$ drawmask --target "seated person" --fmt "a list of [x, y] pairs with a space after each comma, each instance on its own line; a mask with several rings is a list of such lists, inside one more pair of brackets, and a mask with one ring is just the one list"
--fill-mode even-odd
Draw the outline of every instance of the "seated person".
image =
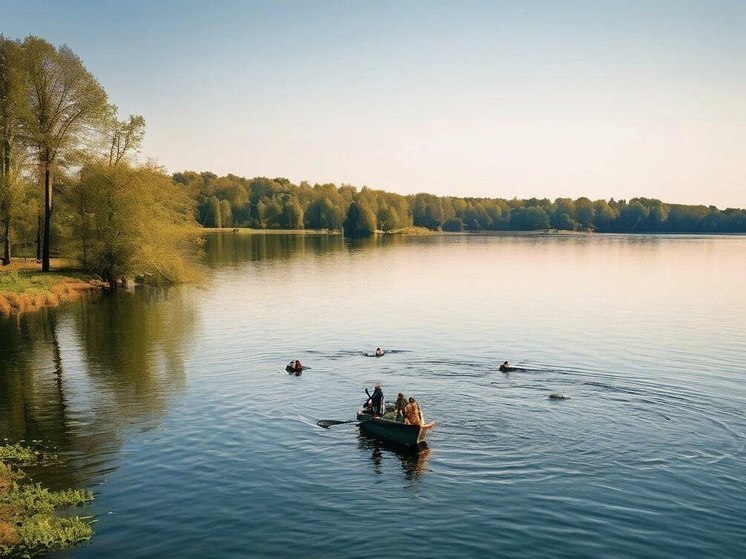
[[507, 372], [511, 370], [512, 370], [512, 368], [509, 364], [508, 361], [504, 361], [504, 362], [501, 366], [500, 364], [499, 370], [503, 372]]
[[422, 413], [418, 404], [413, 397], [410, 397], [407, 405], [404, 410], [404, 424], [419, 425], [424, 424], [424, 419]]
[[404, 418], [404, 411], [408, 403], [406, 397], [401, 393], [399, 393], [397, 399], [395, 403], [395, 411], [396, 415], [395, 417], [396, 421], [402, 421]]

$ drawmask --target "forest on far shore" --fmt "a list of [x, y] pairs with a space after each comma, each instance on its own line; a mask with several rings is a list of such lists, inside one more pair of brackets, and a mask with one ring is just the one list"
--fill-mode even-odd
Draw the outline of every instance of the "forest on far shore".
[[[347, 235], [365, 235], [380, 232], [408, 232], [416, 228], [452, 232], [558, 230], [615, 233], [746, 233], [746, 210], [675, 204], [644, 198], [625, 200], [481, 198], [441, 196], [425, 193], [406, 195], [344, 184], [294, 184], [286, 178], [253, 178], [188, 171], [169, 174], [157, 165], [137, 158], [145, 133], [145, 117], [133, 114], [123, 118], [102, 86], [67, 45], [56, 47], [40, 37], [8, 38], [0, 35], [0, 263], [7, 267], [16, 256], [30, 257], [34, 252], [43, 272], [51, 271], [51, 257], [59, 257], [114, 287], [122, 280], [132, 277], [151, 284], [168, 284], [188, 281], [198, 275], [202, 251], [201, 228], [247, 227], [265, 229], [303, 229], [343, 231]], [[501, 185], [500, 192], [510, 192], [510, 185]]]
[[197, 206], [197, 219], [202, 226], [210, 228], [247, 227], [262, 229], [319, 229], [342, 230], [349, 235], [369, 234], [378, 231], [393, 232], [415, 227], [451, 232], [470, 231], [525, 231], [549, 229], [614, 233], [746, 233], [746, 209], [721, 209], [712, 206], [673, 204], [642, 197], [625, 200], [591, 200], [587, 198], [528, 199], [478, 198], [441, 196], [425, 193], [403, 195], [364, 187], [360, 189], [347, 184], [310, 184], [304, 181], [297, 185], [284, 178], [245, 178], [230, 174], [220, 177], [210, 172], [183, 171], [172, 174], [174, 182], [184, 187]]

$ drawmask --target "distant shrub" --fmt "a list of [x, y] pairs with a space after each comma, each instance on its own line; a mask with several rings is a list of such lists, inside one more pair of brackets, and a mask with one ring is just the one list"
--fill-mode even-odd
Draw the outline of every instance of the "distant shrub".
[[460, 232], [464, 230], [464, 226], [462, 221], [458, 218], [453, 218], [444, 222], [442, 227], [443, 231], [450, 232]]

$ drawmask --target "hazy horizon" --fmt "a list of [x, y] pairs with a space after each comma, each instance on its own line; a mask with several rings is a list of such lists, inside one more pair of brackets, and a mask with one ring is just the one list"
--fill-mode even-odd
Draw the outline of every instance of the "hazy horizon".
[[459, 2], [220, 2], [210, 5], [192, 1], [77, 2], [73, 5], [52, 2], [8, 0], [0, 7], [0, 33], [13, 39], [35, 34], [57, 45], [67, 43], [102, 84], [122, 115], [142, 113], [148, 124], [143, 156], [154, 158], [171, 172], [190, 170], [247, 176], [286, 177], [293, 181], [348, 183], [393, 192], [500, 198], [657, 198], [666, 202], [746, 208], [746, 34], [746, 3], [677, 1]]

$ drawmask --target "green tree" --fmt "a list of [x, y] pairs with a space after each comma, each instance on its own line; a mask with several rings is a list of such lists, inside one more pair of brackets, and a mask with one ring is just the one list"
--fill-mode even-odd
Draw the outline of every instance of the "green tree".
[[303, 229], [304, 221], [303, 211], [297, 198], [291, 195], [284, 203], [281, 216], [281, 224], [284, 228], [291, 229]]
[[221, 200], [219, 204], [219, 208], [221, 227], [232, 227], [233, 221], [231, 207], [230, 203], [226, 200]]
[[256, 215], [257, 223], [258, 227], [263, 228], [266, 224], [265, 220], [267, 211], [267, 204], [264, 198], [259, 200], [256, 204]]
[[370, 235], [376, 231], [376, 218], [375, 214], [369, 207], [364, 204], [359, 203], [355, 201], [350, 206], [348, 210], [347, 216], [344, 222], [344, 235], [353, 237]]
[[595, 213], [593, 202], [589, 199], [585, 197], [580, 197], [575, 202], [575, 210], [576, 220], [582, 229], [589, 229], [594, 227]]
[[669, 211], [666, 205], [658, 200], [652, 200], [650, 205], [647, 219], [645, 224], [645, 228], [650, 231], [661, 231], [665, 229]]
[[550, 224], [549, 217], [543, 208], [539, 206], [532, 206], [530, 207], [521, 207], [513, 209], [511, 213], [511, 228], [518, 230], [524, 230], [528, 231], [546, 229]]
[[139, 115], [130, 115], [128, 120], [122, 121], [118, 120], [117, 113], [117, 108], [114, 104], [109, 107], [109, 114], [107, 118], [108, 146], [108, 163], [113, 166], [117, 164], [130, 153], [135, 152], [140, 148], [145, 134], [145, 121], [143, 117]]
[[280, 195], [274, 194], [267, 202], [265, 214], [265, 226], [269, 228], [282, 228], [282, 215], [284, 204]]
[[463, 231], [463, 225], [462, 221], [458, 218], [455, 217], [448, 220], [442, 225], [443, 231], [452, 232], [459, 232]]
[[401, 228], [401, 221], [396, 209], [385, 206], [379, 208], [377, 220], [378, 229], [389, 232]]
[[577, 223], [575, 219], [575, 205], [573, 200], [569, 198], [556, 198], [549, 213], [550, 217], [550, 226], [556, 228], [566, 230], [575, 230], [577, 227]]
[[557, 229], [571, 231], [575, 231], [579, 225], [566, 213], [559, 213], [552, 216], [551, 222], [551, 226]]
[[50, 271], [50, 237], [52, 213], [52, 190], [55, 167], [62, 155], [79, 147], [93, 127], [98, 128], [105, 117], [108, 109], [106, 93], [96, 80], [83, 65], [79, 57], [67, 46], [57, 48], [40, 38], [29, 35], [22, 44], [22, 68], [29, 95], [22, 114], [23, 126], [33, 147], [41, 176], [44, 193], [44, 222], [42, 248], [42, 271]]
[[308, 221], [308, 227], [312, 229], [327, 229], [334, 230], [341, 229], [343, 225], [345, 217], [345, 213], [343, 207], [336, 205], [327, 197], [317, 199], [311, 203], [306, 214], [306, 218]]
[[627, 204], [620, 203], [620, 224], [624, 231], [630, 232], [638, 230], [638, 226], [645, 222], [649, 214], [649, 209], [638, 200], [634, 199]]
[[593, 202], [594, 216], [594, 224], [597, 230], [603, 232], [609, 232], [614, 230], [614, 225], [619, 216], [618, 211], [612, 207], [609, 203], [604, 200], [598, 200]]
[[223, 228], [221, 214], [220, 200], [216, 196], [212, 196], [209, 200], [209, 210], [208, 215], [209, 217], [207, 223], [211, 226], [215, 228]]
[[193, 204], [182, 190], [166, 175], [154, 167], [131, 167], [124, 163], [114, 166], [95, 163], [88, 165], [80, 172], [80, 180], [74, 188], [77, 196], [85, 199], [85, 211], [90, 229], [95, 232], [86, 249], [85, 261], [82, 257], [82, 245], [79, 251], [81, 261], [89, 271], [94, 272], [115, 288], [119, 279], [138, 277], [149, 283], [160, 284], [172, 283], [194, 277], [194, 266], [199, 250], [197, 227], [193, 212]]
[[433, 230], [437, 230], [441, 225], [443, 221], [443, 209], [441, 201], [437, 196], [425, 193], [419, 193], [414, 196], [412, 205], [413, 211], [413, 225], [427, 228]]
[[12, 224], [22, 198], [21, 167], [26, 154], [21, 141], [22, 130], [20, 117], [24, 94], [23, 83], [19, 70], [21, 52], [19, 43], [0, 36], [0, 234], [3, 240], [2, 264], [7, 265], [11, 263]]

